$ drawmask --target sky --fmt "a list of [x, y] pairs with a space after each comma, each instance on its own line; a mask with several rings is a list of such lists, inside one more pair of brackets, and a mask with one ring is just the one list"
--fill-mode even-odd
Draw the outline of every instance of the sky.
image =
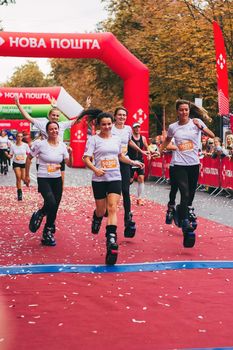
[[[97, 23], [107, 18], [107, 13], [101, 0], [15, 0], [16, 4], [4, 5], [0, 6], [0, 18], [1, 26], [5, 32], [27, 32], [50, 33], [82, 33], [95, 32], [95, 30]], [[41, 58], [5, 57], [0, 57], [0, 83], [6, 82], [6, 80], [10, 79], [16, 68], [26, 63], [29, 59], [37, 62], [41, 70], [47, 75], [51, 69], [47, 58]]]

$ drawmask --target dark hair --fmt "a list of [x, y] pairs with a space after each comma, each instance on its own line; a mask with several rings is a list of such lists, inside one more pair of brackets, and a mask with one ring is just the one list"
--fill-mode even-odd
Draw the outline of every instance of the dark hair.
[[190, 101], [182, 99], [178, 99], [177, 101], [176, 99], [176, 110], [178, 110], [180, 106], [180, 105], [185, 104], [187, 104], [189, 107], [190, 109]]
[[178, 110], [179, 106], [183, 104], [187, 104], [189, 106], [190, 112], [190, 118], [193, 118], [208, 119], [206, 120], [211, 119], [208, 114], [208, 113], [203, 107], [199, 107], [192, 102], [187, 100], [182, 99], [178, 99], [177, 101], [176, 99], [176, 110]]
[[48, 132], [48, 128], [50, 124], [56, 124], [59, 130], [59, 124], [58, 123], [54, 121], [52, 122], [49, 121], [46, 125], [46, 132]]
[[101, 113], [97, 116], [96, 123], [98, 125], [100, 125], [101, 120], [104, 118], [110, 118], [113, 123], [114, 119], [114, 118], [112, 114], [111, 113], [103, 112]]
[[97, 126], [98, 125], [99, 125], [101, 120], [104, 118], [110, 118], [112, 121], [113, 123], [114, 119], [114, 118], [112, 114], [105, 112], [99, 109], [86, 109], [88, 110], [83, 110], [80, 114], [77, 119], [77, 121], [80, 121], [83, 117], [87, 117], [87, 120], [88, 124], [95, 120]]
[[119, 106], [121, 107], [117, 107], [114, 112], [114, 116], [116, 116], [119, 110], [123, 110], [127, 113], [125, 114], [128, 115], [128, 111], [125, 107]]

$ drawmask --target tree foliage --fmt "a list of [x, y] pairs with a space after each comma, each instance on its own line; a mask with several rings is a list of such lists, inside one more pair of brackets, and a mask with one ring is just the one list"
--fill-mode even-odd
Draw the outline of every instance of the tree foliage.
[[[150, 111], [160, 119], [165, 108], [168, 123], [176, 118], [174, 106], [177, 98], [185, 98], [193, 101], [195, 97], [202, 97], [204, 106], [212, 116], [217, 115], [218, 108], [217, 103], [217, 89], [215, 52], [212, 23], [215, 19], [220, 25], [224, 36], [227, 54], [227, 60], [229, 75], [230, 98], [232, 103], [233, 91], [233, 0], [102, 0], [108, 12], [108, 18], [97, 25], [97, 31], [104, 32], [108, 31], [113, 33], [122, 44], [148, 67], [150, 72]], [[122, 104], [123, 94], [123, 84], [120, 78], [113, 73], [105, 64], [96, 60], [74, 59], [51, 59], [52, 75], [56, 85], [61, 85], [83, 105], [87, 95], [92, 95], [94, 105], [106, 110], [113, 110], [116, 105]], [[34, 79], [33, 86], [38, 86], [39, 80]], [[19, 82], [14, 75], [12, 84]], [[26, 83], [29, 87], [29, 76]], [[19, 75], [23, 73], [19, 70]]]
[[[92, 96], [92, 104], [103, 110], [111, 110], [120, 101], [119, 94], [121, 97], [122, 89], [118, 89], [119, 84], [122, 85], [121, 80], [115, 75], [102, 63], [96, 60], [74, 59], [51, 59], [52, 74], [57, 84], [62, 86], [75, 98], [82, 104], [84, 104], [87, 96]], [[106, 86], [109, 86], [108, 93], [105, 93]], [[114, 88], [115, 84], [117, 88]], [[116, 84], [113, 82], [116, 81]]]
[[[160, 117], [165, 106], [168, 123], [175, 118], [174, 103], [176, 99], [180, 97], [192, 100], [196, 97], [203, 97], [204, 106], [212, 116], [217, 115], [217, 92], [215, 52], [212, 22], [216, 19], [223, 30], [228, 58], [228, 64], [230, 88], [230, 94], [232, 98], [233, 80], [232, 66], [233, 46], [232, 18], [233, 14], [232, 0], [225, 1], [215, 0], [204, 1], [192, 0], [103, 0], [108, 11], [108, 19], [98, 25], [98, 31], [110, 31], [137, 57], [148, 66], [150, 73], [150, 109]], [[54, 78], [74, 94], [82, 99], [90, 90], [94, 92], [95, 102], [102, 107], [113, 109], [117, 102], [122, 103], [122, 82], [103, 64], [97, 61], [73, 60], [54, 60], [53, 68]], [[55, 63], [59, 61], [59, 66]]]
[[46, 77], [40, 69], [38, 65], [35, 61], [27, 61], [27, 63], [23, 65], [16, 68], [15, 71], [9, 81], [6, 82], [5, 86], [14, 87], [38, 87], [51, 86], [54, 84], [54, 80], [50, 77]]

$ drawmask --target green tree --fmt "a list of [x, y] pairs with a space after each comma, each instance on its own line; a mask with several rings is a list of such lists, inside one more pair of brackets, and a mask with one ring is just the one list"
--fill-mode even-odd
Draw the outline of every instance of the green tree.
[[[51, 63], [53, 77], [57, 84], [62, 86], [79, 102], [84, 105], [87, 96], [92, 96], [92, 105], [104, 110], [108, 110], [111, 111], [116, 105], [120, 103], [120, 99], [118, 96], [118, 92], [115, 88], [114, 79], [115, 81], [119, 78], [111, 72], [104, 64], [96, 60], [76, 59], [53, 59], [49, 62]], [[106, 85], [109, 85], [108, 93], [105, 93]], [[106, 83], [110, 76], [111, 81], [108, 84]]]
[[[230, 88], [230, 97], [232, 102], [233, 85], [232, 81], [233, 71], [232, 65], [233, 51], [233, 25], [232, 21], [233, 11], [232, 0], [208, 0], [203, 1], [198, 0], [103, 0], [108, 11], [108, 19], [98, 25], [97, 30], [102, 32], [111, 31], [124, 46], [149, 67], [150, 75], [150, 99], [151, 121], [155, 120], [154, 113], [160, 121], [164, 110], [166, 111], [167, 124], [175, 119], [175, 100], [180, 97], [192, 100], [196, 97], [202, 97], [204, 106], [213, 118], [217, 113], [217, 87], [215, 53], [212, 22], [216, 20], [220, 23], [225, 40], [227, 52]], [[94, 104], [106, 109], [113, 109], [116, 104], [122, 103], [122, 81], [107, 67], [102, 63], [96, 60], [53, 60], [53, 75], [55, 80], [77, 98], [83, 100], [87, 93], [94, 91]]]
[[28, 60], [26, 64], [21, 66], [17, 67], [11, 78], [4, 84], [5, 86], [14, 87], [34, 87], [51, 86], [54, 84], [54, 80], [50, 76], [46, 77], [42, 71], [40, 69], [38, 65], [35, 61], [30, 61]]

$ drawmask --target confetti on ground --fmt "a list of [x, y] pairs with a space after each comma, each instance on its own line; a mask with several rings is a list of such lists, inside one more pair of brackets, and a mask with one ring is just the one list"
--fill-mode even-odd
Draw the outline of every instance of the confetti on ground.
[[[5, 327], [1, 328], [0, 343], [12, 350], [20, 348], [37, 350], [48, 348], [52, 350], [74, 349], [109, 348], [116, 350], [124, 348], [131, 350], [202, 348], [213, 348], [220, 345], [233, 346], [231, 320], [232, 316], [228, 301], [233, 299], [233, 269], [211, 269], [200, 270], [181, 270], [165, 271], [97, 274], [68, 273], [31, 274], [1, 276], [0, 303], [0, 322], [3, 317]], [[57, 218], [56, 247], [43, 247], [40, 242], [43, 226], [33, 235], [28, 228], [28, 222], [33, 211], [40, 207], [42, 202], [36, 188], [25, 188], [22, 204], [15, 200], [15, 187], [0, 188], [0, 206], [1, 216], [0, 241], [1, 246], [0, 265], [61, 264], [104, 264], [105, 256], [105, 234], [106, 218], [104, 218], [100, 233], [94, 237], [90, 232], [90, 226], [94, 203], [90, 187], [65, 188]], [[197, 244], [193, 249], [184, 249], [182, 245], [182, 233], [175, 225], [164, 225], [165, 207], [145, 199], [145, 205], [139, 208], [133, 203], [132, 208], [137, 226], [137, 233], [134, 239], [126, 239], [123, 235], [123, 211], [121, 202], [118, 210], [119, 264], [172, 261], [219, 260], [233, 260], [233, 229], [199, 217]]]

